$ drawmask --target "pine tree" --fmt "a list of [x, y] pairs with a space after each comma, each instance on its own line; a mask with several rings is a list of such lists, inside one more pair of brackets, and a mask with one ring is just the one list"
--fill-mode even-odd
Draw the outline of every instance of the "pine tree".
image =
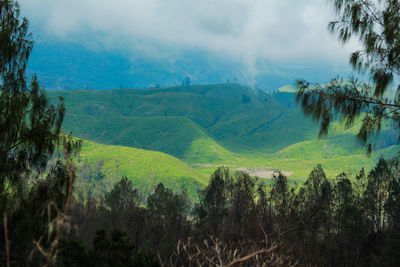
[[[400, 85], [394, 90], [388, 90], [400, 76], [400, 4], [398, 0], [332, 0], [338, 18], [329, 24], [330, 31], [337, 34], [341, 43], [346, 43], [353, 37], [357, 37], [363, 45], [362, 49], [353, 53], [350, 58], [350, 63], [355, 71], [369, 75], [372, 80], [372, 84], [361, 82], [354, 78], [348, 80], [334, 79], [325, 86], [312, 86], [308, 81], [298, 81], [299, 92], [298, 90], [297, 100], [301, 105], [304, 112], [320, 123], [320, 135], [327, 134], [331, 121], [339, 117], [347, 126], [351, 126], [359, 115], [365, 113], [362, 125], [357, 136], [360, 141], [367, 144], [371, 136], [379, 132], [385, 120], [390, 121], [396, 126], [400, 126]], [[373, 148], [372, 142], [367, 145], [369, 153]]]
[[26, 18], [21, 18], [19, 6], [15, 1], [3, 0], [0, 3], [0, 131], [0, 195], [3, 195], [29, 176], [32, 171], [43, 172], [50, 156], [55, 152], [58, 142], [65, 111], [62, 97], [57, 105], [50, 104], [46, 97], [44, 91], [40, 89], [38, 78], [34, 76], [32, 82], [28, 85], [25, 72], [28, 59], [33, 46], [32, 37], [28, 30], [28, 22]]

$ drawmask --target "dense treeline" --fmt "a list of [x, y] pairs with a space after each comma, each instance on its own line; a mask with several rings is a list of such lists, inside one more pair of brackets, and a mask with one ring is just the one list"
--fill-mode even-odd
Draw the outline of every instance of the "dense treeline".
[[[400, 259], [397, 249], [400, 245], [400, 185], [397, 168], [393, 163], [381, 159], [375, 168], [367, 175], [362, 171], [355, 178], [342, 173], [334, 179], [328, 179], [320, 165], [316, 166], [303, 185], [290, 185], [285, 176], [277, 172], [271, 186], [266, 186], [263, 182], [244, 173], [231, 174], [227, 168], [219, 168], [212, 175], [208, 186], [201, 191], [198, 203], [192, 203], [183, 187], [180, 192], [175, 192], [159, 184], [142, 204], [139, 192], [125, 176], [103, 198], [95, 198], [90, 193], [83, 199], [74, 199], [69, 212], [68, 225], [58, 246], [55, 262], [57, 266], [174, 266], [223, 265], [255, 252], [260, 253], [246, 260], [245, 265], [270, 264], [283, 265], [291, 264], [329, 266], [395, 266]], [[44, 249], [48, 248], [55, 235], [55, 219], [64, 206], [68, 181], [68, 171], [60, 161], [54, 165], [45, 179], [38, 179], [19, 196], [15, 196], [8, 210], [8, 236], [10, 240], [11, 265], [40, 265], [44, 263], [44, 259], [35, 246], [34, 241], [40, 242]], [[5, 262], [4, 243], [1, 243], [1, 262]]]

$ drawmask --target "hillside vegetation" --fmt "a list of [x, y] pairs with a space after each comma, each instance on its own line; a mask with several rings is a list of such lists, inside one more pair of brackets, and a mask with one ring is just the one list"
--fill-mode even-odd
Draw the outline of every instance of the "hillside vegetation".
[[54, 99], [61, 94], [65, 99], [68, 112], [63, 126], [78, 137], [109, 145], [127, 146], [166, 153], [194, 166], [202, 175], [207, 176], [219, 165], [228, 166], [232, 169], [241, 168], [258, 168], [281, 169], [292, 173], [290, 178], [294, 180], [304, 180], [308, 172], [318, 163], [322, 164], [329, 176], [344, 171], [355, 174], [363, 167], [370, 168], [381, 155], [390, 156], [395, 155], [397, 140], [390, 125], [384, 125], [381, 135], [377, 137], [376, 152], [369, 158], [365, 156], [365, 150], [356, 140], [354, 136], [360, 124], [361, 119], [351, 128], [347, 129], [335, 122], [328, 136], [318, 139], [319, 126], [310, 119], [305, 117], [295, 102], [295, 94], [291, 92], [294, 86], [288, 86], [275, 93], [269, 93], [256, 89], [250, 89], [238, 84], [215, 84], [217, 85], [186, 86], [163, 88], [109, 90], [99, 91], [81, 90], [48, 92], [49, 98]]
[[[180, 127], [179, 117], [184, 117], [190, 120], [200, 128], [211, 138], [229, 150], [236, 152], [257, 150], [267, 152], [276, 152], [293, 143], [316, 137], [316, 127], [309, 119], [305, 118], [294, 103], [294, 95], [281, 93], [277, 95], [272, 95], [257, 89], [252, 89], [236, 84], [222, 84], [218, 85], [189, 86], [165, 88], [133, 89], [94, 91], [84, 90], [48, 92], [49, 97], [54, 99], [60, 94], [65, 98], [68, 113], [64, 125], [66, 129], [71, 130], [80, 137], [104, 142], [105, 138], [101, 138], [105, 129], [113, 132], [113, 136], [118, 136], [131, 125], [120, 120], [127, 117], [142, 118], [140, 123], [132, 126], [141, 128], [143, 124], [153, 124], [145, 121], [155, 117], [171, 117], [167, 125], [173, 129], [175, 138], [180, 141], [169, 140], [169, 143], [180, 143], [179, 152], [172, 154], [182, 158], [189, 147], [187, 142], [181, 142], [179, 130], [185, 132], [182, 134], [192, 135], [196, 126], [190, 125], [188, 129]], [[171, 153], [169, 148], [161, 149], [156, 143], [146, 144], [143, 148]], [[170, 129], [163, 127], [156, 133], [161, 136]], [[144, 128], [140, 130], [141, 135], [154, 135]], [[131, 139], [135, 140], [140, 138], [137, 133], [132, 132]], [[110, 123], [116, 123], [113, 128], [109, 129]], [[119, 144], [116, 139], [109, 144]], [[153, 127], [160, 128], [157, 122]], [[123, 123], [123, 127], [116, 124]]]
[[[207, 182], [207, 177], [180, 160], [174, 157], [161, 152], [151, 151], [129, 147], [106, 145], [96, 143], [84, 140], [78, 164], [78, 174], [82, 179], [78, 182], [80, 190], [88, 191], [91, 190], [98, 193], [103, 193], [111, 188], [122, 176], [126, 176], [132, 183], [136, 187], [140, 188], [145, 193], [150, 192], [157, 184], [161, 182], [168, 187], [178, 191], [183, 185], [187, 189], [190, 196], [195, 198], [198, 192]], [[91, 174], [85, 175], [89, 168], [92, 169], [98, 169], [96, 175]]]
[[[71, 125], [70, 129], [75, 135], [105, 144], [121, 145], [164, 152], [189, 162], [198, 163], [203, 162], [228, 160], [234, 157], [233, 155], [208, 136], [204, 130], [189, 119], [182, 117], [120, 117], [116, 116], [112, 118], [102, 117], [96, 117], [92, 118], [88, 116], [78, 115], [71, 114], [65, 121]], [[92, 127], [82, 127], [82, 125], [92, 125]]]

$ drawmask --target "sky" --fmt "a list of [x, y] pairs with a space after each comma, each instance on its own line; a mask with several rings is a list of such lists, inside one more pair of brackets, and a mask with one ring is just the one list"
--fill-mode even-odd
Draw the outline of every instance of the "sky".
[[285, 64], [295, 64], [312, 61], [335, 65], [346, 65], [351, 51], [355, 50], [358, 45], [355, 41], [343, 47], [327, 30], [327, 23], [334, 18], [333, 6], [326, 0], [20, 0], [23, 15], [29, 19], [32, 27], [43, 32], [40, 39], [55, 38], [62, 41], [79, 42], [94, 50], [115, 50], [122, 49], [155, 57], [173, 55], [174, 51], [195, 49], [199, 49], [238, 60], [251, 65], [256, 61], [263, 60]]

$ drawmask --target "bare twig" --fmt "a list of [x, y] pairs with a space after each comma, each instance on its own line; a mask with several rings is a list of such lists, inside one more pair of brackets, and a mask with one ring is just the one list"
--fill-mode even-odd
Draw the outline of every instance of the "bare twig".
[[220, 249], [218, 245], [218, 242], [215, 240], [213, 240], [215, 244], [215, 248], [213, 248], [217, 255], [218, 260], [219, 262], [219, 266], [217, 263], [217, 266], [222, 267], [223, 265], [222, 259], [221, 256]]
[[66, 139], [64, 131], [62, 131], [63, 145], [63, 150], [69, 176], [69, 181], [67, 193], [67, 197], [63, 213], [57, 219], [57, 225], [58, 227], [56, 235], [52, 243], [48, 252], [45, 252], [38, 242], [35, 241], [34, 243], [39, 251], [46, 257], [46, 262], [45, 266], [47, 267], [52, 266], [52, 260], [54, 253], [62, 234], [64, 227], [66, 217], [67, 218], [71, 200], [72, 192], [72, 187], [74, 180], [74, 176], [69, 159], [69, 155], [68, 153]]
[[164, 267], [164, 264], [159, 254], [160, 253], [157, 253], [157, 257], [159, 261], [161, 267]]
[[45, 257], [47, 258], [47, 252], [45, 251], [44, 250], [41, 246], [39, 242], [35, 241], [34, 242], [34, 243], [39, 252]]
[[276, 249], [277, 247], [277, 245], [274, 246], [268, 249], [262, 249], [254, 252], [250, 254], [240, 258], [233, 261], [227, 265], [224, 266], [226, 267], [230, 267], [242, 262], [244, 262], [260, 254], [265, 254], [270, 252]]
[[9, 267], [10, 267], [10, 252], [8, 236], [7, 216], [6, 212], [5, 211], [3, 214], [4, 233], [5, 242], [6, 260], [6, 266]]
[[[173, 255], [179, 256], [182, 261], [177, 265], [171, 265], [174, 266], [193, 266], [228, 267], [237, 265], [256, 266], [296, 266], [298, 263], [290, 256], [285, 256], [283, 250], [277, 250], [280, 245], [274, 243], [267, 247], [262, 247], [252, 242], [247, 242], [240, 244], [236, 244], [236, 246], [231, 246], [227, 243], [222, 242], [216, 238], [210, 237], [213, 244], [209, 245], [205, 239], [204, 242], [205, 248], [201, 252], [197, 245], [192, 245], [187, 242], [185, 246], [181, 243], [180, 253]], [[229, 263], [225, 265], [222, 263], [224, 262]], [[216, 245], [219, 248], [216, 250]]]

